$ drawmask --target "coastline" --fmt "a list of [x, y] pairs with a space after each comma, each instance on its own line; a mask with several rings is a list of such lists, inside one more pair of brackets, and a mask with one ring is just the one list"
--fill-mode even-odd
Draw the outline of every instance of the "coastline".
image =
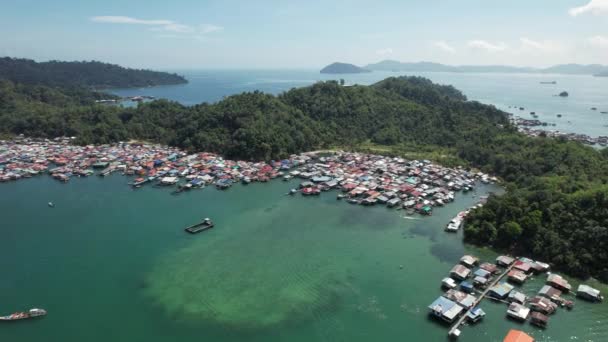
[[[161, 86], [142, 89], [110, 89], [111, 93], [124, 97], [147, 95], [179, 102], [184, 105], [194, 105], [202, 103], [215, 103], [227, 96], [256, 90], [275, 95], [285, 92], [292, 88], [308, 86], [320, 81], [334, 80], [344, 78], [346, 85], [369, 85], [393, 76], [416, 75], [428, 78], [438, 84], [450, 84], [462, 91], [469, 99], [496, 106], [508, 113], [510, 104], [517, 103], [539, 113], [539, 120], [557, 124], [556, 129], [563, 132], [583, 134], [593, 137], [602, 135], [601, 125], [597, 125], [597, 120], [608, 119], [608, 117], [598, 115], [605, 110], [602, 99], [607, 96], [605, 84], [606, 78], [595, 78], [589, 75], [482, 73], [418, 72], [401, 72], [379, 71], [371, 73], [335, 75], [319, 74], [317, 70], [309, 69], [285, 70], [281, 69], [267, 70], [246, 70], [202, 69], [181, 71], [189, 80], [188, 84], [169, 86]], [[550, 96], [561, 89], [578, 90], [568, 99], [558, 99]], [[592, 106], [598, 107], [597, 117], [585, 114]], [[538, 83], [544, 80], [557, 80], [557, 85], [542, 85]], [[554, 120], [558, 112], [564, 115], [563, 120]]]
[[[331, 190], [338, 193], [338, 200], [364, 206], [383, 205], [404, 210], [408, 216], [415, 214], [424, 217], [455, 199], [457, 193], [461, 191], [474, 191], [478, 184], [493, 184], [500, 181], [496, 178], [475, 170], [468, 171], [461, 166], [445, 167], [427, 160], [407, 160], [392, 154], [392, 157], [362, 152], [345, 152], [338, 149], [325, 149], [305, 152], [280, 161], [260, 162], [232, 161], [212, 153], [187, 153], [179, 149], [135, 140], [111, 145], [87, 146], [71, 145], [71, 138], [43, 139], [33, 139], [20, 137], [13, 141], [1, 141], [0, 149], [0, 182], [22, 180], [46, 173], [60, 182], [68, 182], [71, 177], [106, 176], [116, 172], [130, 179], [129, 185], [135, 189], [150, 186], [176, 189], [173, 194], [212, 186], [222, 190], [239, 183], [266, 182], [277, 179], [290, 180], [299, 177], [301, 184], [286, 194], [318, 195]], [[481, 197], [474, 207], [482, 206], [486, 197]]]

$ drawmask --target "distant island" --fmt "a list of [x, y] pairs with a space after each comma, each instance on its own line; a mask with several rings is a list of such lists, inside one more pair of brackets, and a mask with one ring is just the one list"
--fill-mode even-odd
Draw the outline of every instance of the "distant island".
[[331, 74], [344, 74], [365, 73], [370, 72], [370, 70], [365, 69], [352, 64], [345, 63], [335, 62], [321, 69], [320, 73]]
[[573, 64], [567, 64], [557, 65], [546, 68], [521, 67], [497, 65], [478, 66], [474, 65], [454, 66], [431, 62], [403, 62], [392, 60], [384, 60], [377, 63], [369, 64], [363, 68], [374, 71], [388, 71], [397, 72], [401, 71], [416, 72], [449, 72], [472, 73], [529, 73], [552, 74], [566, 74], [608, 76], [608, 66], [596, 64], [587, 65]]
[[72, 62], [57, 61], [37, 62], [33, 60], [4, 57], [0, 59], [0, 79], [5, 79], [16, 83], [57, 87], [71, 87], [75, 86], [93, 88], [118, 88], [141, 87], [188, 83], [185, 78], [176, 74], [142, 69], [134, 69], [126, 68], [116, 65], [94, 61]]
[[600, 73], [594, 75], [594, 76], [599, 77], [608, 77], [608, 71]]

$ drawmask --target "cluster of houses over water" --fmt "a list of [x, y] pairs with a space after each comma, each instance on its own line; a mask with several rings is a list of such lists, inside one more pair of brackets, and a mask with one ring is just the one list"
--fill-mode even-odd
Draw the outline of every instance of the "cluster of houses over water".
[[140, 187], [148, 184], [174, 186], [180, 182], [180, 189], [202, 188], [206, 185], [215, 184], [218, 188], [227, 189], [235, 182], [267, 181], [280, 175], [281, 170], [288, 170], [296, 165], [299, 160], [291, 159], [275, 162], [251, 162], [227, 160], [217, 155], [210, 153], [189, 154], [176, 148], [149, 144], [129, 143], [120, 143], [111, 145], [85, 146], [78, 146], [71, 144], [71, 139], [66, 138], [47, 140], [20, 138], [15, 140], [0, 142], [0, 181], [8, 181], [29, 178], [40, 173], [48, 173], [57, 180], [66, 182], [75, 177], [84, 177], [96, 174], [103, 177], [116, 172], [135, 177], [131, 186]]
[[[295, 177], [303, 180], [298, 189], [292, 189], [291, 194], [316, 195], [332, 189], [342, 190], [337, 197], [354, 204], [368, 205], [383, 204], [389, 207], [405, 208], [409, 211], [431, 216], [433, 208], [442, 206], [454, 200], [455, 192], [474, 190], [478, 182], [490, 183], [497, 181], [495, 177], [461, 168], [447, 168], [425, 160], [414, 160], [359, 153], [337, 152], [332, 153], [312, 152], [295, 155], [281, 161], [259, 162], [232, 161], [211, 153], [196, 153], [190, 154], [176, 148], [149, 144], [123, 143], [109, 145], [79, 146], [72, 144], [70, 138], [44, 139], [31, 139], [21, 137], [10, 141], [0, 141], [0, 182], [29, 178], [41, 173], [47, 173], [59, 181], [67, 182], [74, 177], [85, 177], [95, 174], [106, 176], [115, 172], [133, 176], [131, 185], [136, 188], [151, 184], [161, 186], [174, 186], [177, 192], [213, 185], [220, 189], [226, 189], [237, 183], [265, 182], [279, 177], [287, 181]], [[453, 221], [449, 230], [458, 230], [462, 216]]]
[[517, 128], [521, 132], [529, 136], [537, 137], [543, 135], [549, 137], [556, 138], [560, 138], [580, 142], [584, 144], [591, 145], [597, 145], [603, 147], [608, 146], [608, 136], [604, 136], [592, 137], [588, 135], [584, 134], [570, 133], [558, 131], [548, 130], [535, 129], [528, 127], [521, 126]]
[[367, 154], [342, 152], [325, 156], [317, 154], [305, 154], [310, 160], [297, 170], [291, 171], [287, 177], [298, 177], [304, 180], [300, 185], [300, 189], [293, 189], [292, 193], [299, 191], [306, 196], [317, 195], [324, 191], [338, 189], [342, 192], [337, 195], [337, 199], [342, 199], [352, 204], [369, 205], [381, 204], [390, 207], [403, 207], [412, 213], [417, 212], [424, 215], [431, 215], [434, 207], [439, 207], [453, 201], [457, 191], [473, 191], [478, 181], [486, 183], [497, 182], [496, 178], [480, 172], [475, 172], [461, 168], [449, 168], [438, 165], [426, 160], [411, 160]]
[[[556, 126], [555, 124], [551, 124], [538, 120], [536, 114], [534, 119], [528, 119], [510, 114], [509, 118], [514, 125], [518, 128], [518, 131], [528, 136], [535, 137], [544, 136], [554, 138], [558, 138], [575, 141], [589, 145], [597, 145], [603, 147], [608, 146], [608, 136], [604, 136], [592, 137], [586, 134], [562, 132], [558, 130], [539, 129], [533, 128], [540, 126]], [[561, 115], [557, 116], [561, 118]]]
[[[516, 259], [509, 256], [498, 256], [494, 263], [484, 262], [480, 264], [479, 259], [470, 255], [466, 255], [461, 258], [459, 263], [451, 269], [449, 276], [442, 280], [441, 287], [447, 291], [435, 300], [429, 307], [430, 315], [448, 323], [454, 323], [458, 325], [464, 320], [473, 323], [478, 322], [486, 315], [479, 305], [482, 299], [486, 297], [507, 304], [506, 316], [514, 320], [523, 322], [529, 319], [531, 324], [544, 328], [549, 323], [549, 316], [555, 313], [560, 306], [570, 309], [574, 306], [574, 302], [562, 297], [572, 291], [572, 287], [568, 281], [559, 275], [550, 273], [548, 264], [522, 257]], [[543, 273], [547, 273], [545, 285], [534, 296], [530, 297], [523, 293], [519, 287], [533, 276], [539, 276]], [[587, 285], [579, 285], [576, 294], [579, 298], [594, 302], [598, 302], [604, 300], [599, 291]]]

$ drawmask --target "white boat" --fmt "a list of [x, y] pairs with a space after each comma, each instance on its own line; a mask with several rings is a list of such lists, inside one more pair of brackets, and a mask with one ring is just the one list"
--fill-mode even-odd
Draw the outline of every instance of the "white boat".
[[462, 221], [458, 219], [454, 219], [449, 222], [445, 229], [445, 230], [449, 232], [456, 232], [460, 228]]
[[467, 213], [466, 211], [462, 211], [455, 217], [449, 222], [445, 229], [446, 231], [451, 232], [455, 232], [459, 230], [465, 217], [466, 217]]
[[173, 185], [177, 183], [178, 182], [178, 178], [176, 177], [165, 177], [161, 179], [161, 184], [164, 185]]
[[453, 289], [456, 288], [457, 284], [452, 278], [444, 278], [442, 281], [442, 287], [449, 289]]
[[32, 309], [31, 309], [27, 312], [17, 312], [10, 315], [4, 316], [0, 316], [0, 321], [14, 321], [32, 318], [43, 316], [47, 314], [47, 313], [44, 309], [34, 308]]

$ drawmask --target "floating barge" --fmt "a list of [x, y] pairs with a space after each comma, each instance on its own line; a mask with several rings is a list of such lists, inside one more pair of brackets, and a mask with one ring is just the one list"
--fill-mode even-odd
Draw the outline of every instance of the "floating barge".
[[184, 229], [187, 232], [193, 234], [199, 233], [206, 230], [210, 229], [214, 227], [214, 223], [209, 218], [205, 218], [204, 220], [194, 225], [188, 227]]

